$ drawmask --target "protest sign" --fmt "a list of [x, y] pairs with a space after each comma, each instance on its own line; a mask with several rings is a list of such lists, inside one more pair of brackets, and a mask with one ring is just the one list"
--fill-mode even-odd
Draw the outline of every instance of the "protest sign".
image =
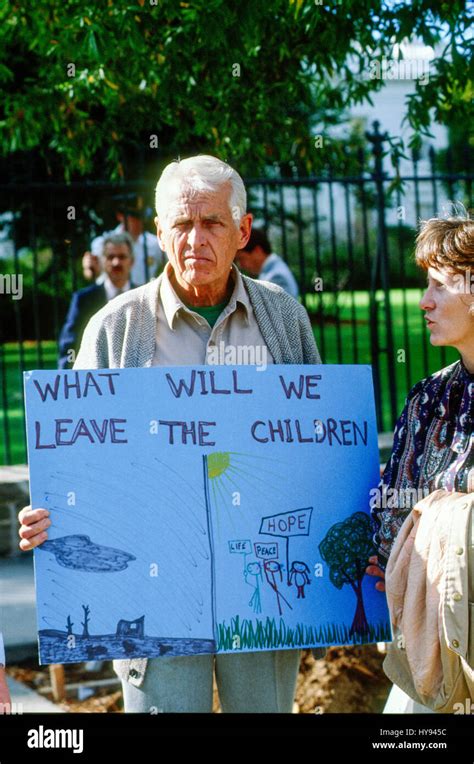
[[371, 369], [367, 366], [273, 366], [267, 368], [215, 366], [64, 371], [33, 371], [24, 373], [32, 507], [48, 507], [52, 521], [47, 540], [34, 551], [40, 663], [78, 662], [94, 658], [109, 659], [277, 649], [388, 641], [391, 637], [385, 598], [364, 571], [373, 551], [368, 497], [380, 478]]

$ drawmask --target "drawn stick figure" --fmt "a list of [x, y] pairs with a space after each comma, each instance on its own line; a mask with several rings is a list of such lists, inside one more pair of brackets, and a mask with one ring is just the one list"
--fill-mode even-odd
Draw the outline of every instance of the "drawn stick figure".
[[[260, 562], [253, 562], [248, 564], [244, 573], [246, 583], [254, 587], [254, 590], [251, 598], [248, 604], [252, 607], [254, 613], [260, 613], [262, 609], [261, 606], [261, 596], [259, 580], [263, 581], [261, 566]], [[256, 580], [252, 583], [247, 580], [250, 575]]]
[[266, 579], [270, 586], [276, 594], [280, 617], [282, 614], [282, 610], [280, 600], [282, 598], [291, 610], [292, 607], [279, 590], [277, 585], [276, 578], [279, 578], [279, 582], [283, 582], [283, 577], [280, 563], [274, 560], [272, 561], [264, 561], [264, 568]]
[[294, 581], [297, 588], [297, 599], [301, 598], [305, 598], [304, 589], [305, 585], [310, 585], [311, 582], [308, 573], [309, 573], [309, 569], [305, 562], [297, 561], [293, 561], [290, 572], [289, 581], [290, 587]]

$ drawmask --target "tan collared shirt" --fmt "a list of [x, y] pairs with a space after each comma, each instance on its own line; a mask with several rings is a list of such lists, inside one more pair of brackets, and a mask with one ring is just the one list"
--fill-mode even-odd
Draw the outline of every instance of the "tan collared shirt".
[[229, 302], [213, 327], [201, 316], [183, 303], [177, 295], [170, 281], [170, 266], [169, 262], [165, 269], [158, 297], [155, 351], [152, 366], [171, 366], [177, 365], [252, 364], [262, 367], [274, 362], [273, 358], [263, 338], [241, 276], [235, 265], [232, 266], [234, 288]]

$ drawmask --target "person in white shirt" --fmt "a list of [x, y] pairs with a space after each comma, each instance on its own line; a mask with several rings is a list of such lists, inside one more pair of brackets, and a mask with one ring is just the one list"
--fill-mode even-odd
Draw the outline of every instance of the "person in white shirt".
[[238, 265], [252, 277], [281, 286], [285, 291], [298, 300], [299, 291], [297, 282], [289, 267], [281, 257], [273, 252], [266, 233], [262, 229], [252, 228], [250, 238], [245, 247], [238, 252], [236, 259]]
[[84, 253], [82, 262], [84, 277], [88, 280], [94, 279], [97, 284], [104, 283], [106, 275], [102, 268], [101, 257], [105, 240], [111, 235], [126, 232], [130, 235], [133, 243], [134, 262], [131, 274], [131, 278], [135, 286], [143, 285], [156, 276], [161, 271], [167, 260], [165, 253], [160, 248], [157, 237], [144, 229], [143, 214], [143, 199], [132, 194], [132, 199], [127, 199], [127, 204], [120, 204], [116, 213], [116, 217], [119, 223], [115, 229], [107, 231], [92, 240], [91, 250]]

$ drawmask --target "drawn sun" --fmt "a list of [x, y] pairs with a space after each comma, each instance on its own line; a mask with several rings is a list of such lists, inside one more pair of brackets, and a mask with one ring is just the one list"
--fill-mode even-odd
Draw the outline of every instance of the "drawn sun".
[[[282, 496], [287, 495], [288, 500], [292, 501], [291, 488], [286, 483], [281, 472], [280, 460], [248, 454], [230, 451], [217, 451], [207, 455], [207, 473], [209, 484], [211, 503], [215, 511], [217, 530], [219, 534], [219, 520], [221, 515], [225, 515], [234, 531], [236, 531], [235, 520], [237, 513], [241, 516], [248, 513], [252, 517], [252, 511], [248, 501], [251, 496], [254, 501], [258, 495], [258, 501], [263, 506], [268, 503], [272, 508], [277, 496], [281, 502]], [[234, 502], [235, 494], [239, 494], [239, 502]], [[240, 493], [245, 494], [240, 501]]]
[[210, 480], [214, 480], [224, 474], [230, 465], [230, 452], [214, 452], [209, 455], [208, 460], [208, 476]]

